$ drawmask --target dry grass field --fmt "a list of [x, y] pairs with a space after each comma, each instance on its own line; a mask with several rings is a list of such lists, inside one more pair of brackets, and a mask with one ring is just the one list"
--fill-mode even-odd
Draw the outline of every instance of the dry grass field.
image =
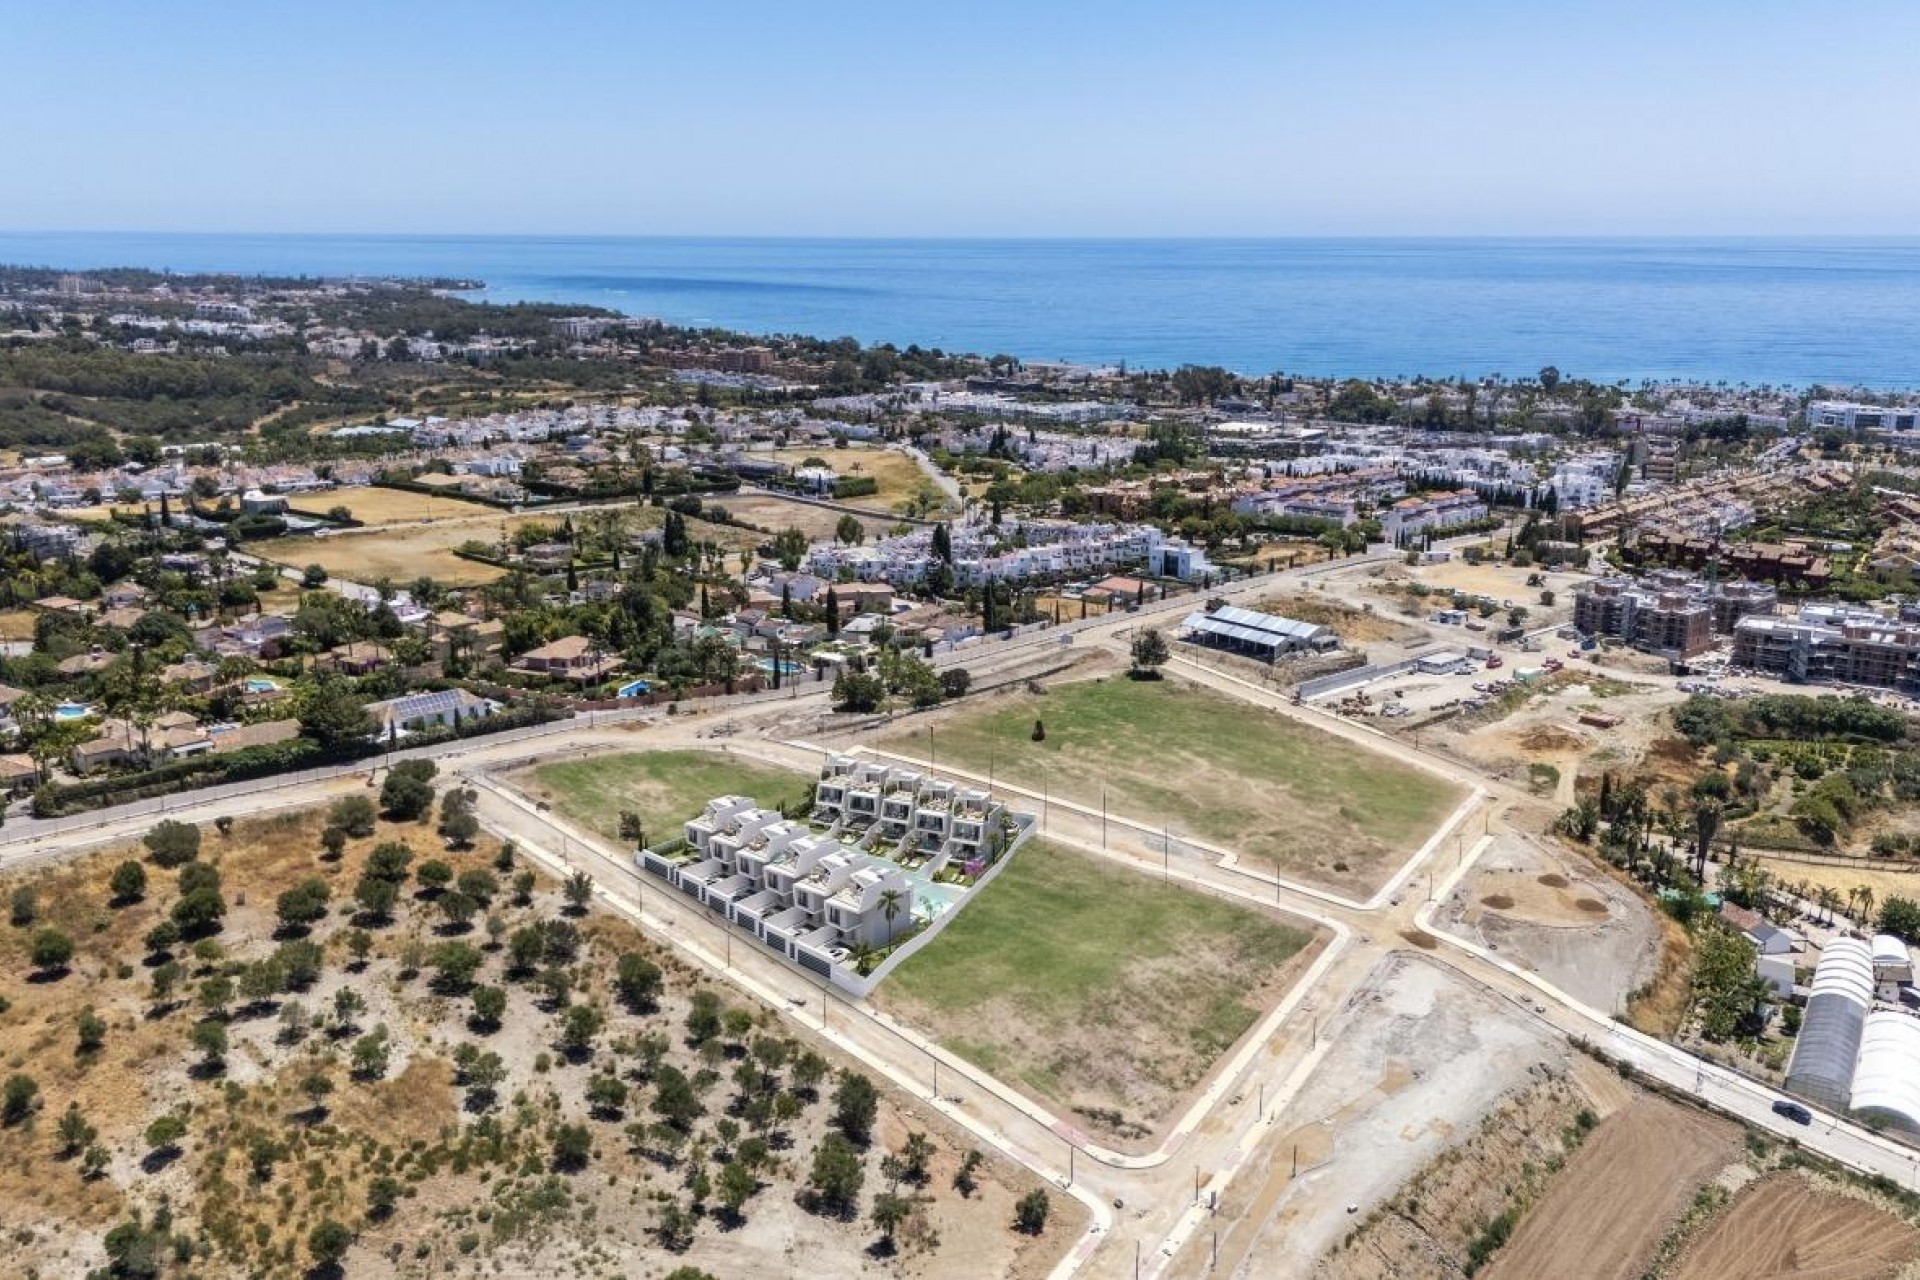
[[[25, 1115], [0, 1115], [0, 1221], [8, 1235], [7, 1275], [79, 1276], [104, 1266], [107, 1230], [167, 1206], [172, 1223], [155, 1248], [194, 1254], [192, 1275], [223, 1280], [294, 1280], [314, 1273], [307, 1238], [325, 1220], [352, 1233], [343, 1274], [381, 1277], [660, 1276], [683, 1264], [725, 1275], [899, 1276], [902, 1265], [930, 1280], [1043, 1275], [1085, 1222], [1075, 1202], [1055, 1194], [1051, 1226], [1037, 1239], [1011, 1231], [1013, 1201], [1036, 1184], [1023, 1171], [988, 1158], [970, 1198], [950, 1185], [968, 1146], [916, 1101], [881, 1090], [871, 1142], [854, 1149], [865, 1182], [853, 1214], [816, 1213], [796, 1193], [827, 1130], [840, 1066], [831, 1046], [700, 975], [611, 914], [567, 908], [556, 887], [483, 836], [472, 850], [448, 850], [429, 824], [383, 822], [330, 859], [319, 842], [323, 813], [308, 810], [204, 832], [197, 866], [217, 868], [225, 914], [198, 940], [155, 939], [150, 932], [175, 913], [178, 873], [148, 862], [141, 895], [117, 901], [107, 883], [123, 860], [143, 861], [139, 845], [104, 850], [54, 868], [0, 878], [15, 924], [0, 926], [0, 1055], [37, 1087]], [[874, 1254], [868, 1202], [887, 1185], [878, 1164], [913, 1131], [929, 1136], [928, 1179], [899, 1186], [914, 1202], [897, 1259]], [[368, 915], [354, 901], [376, 847], [398, 843], [412, 854], [390, 912]], [[631, 1004], [614, 989], [615, 960], [628, 954], [658, 967], [658, 993]], [[325, 885], [331, 898], [310, 924], [279, 921], [278, 895], [308, 880]], [[36, 969], [29, 952], [37, 932], [51, 927], [74, 940], [70, 961]], [[738, 1161], [751, 1174], [737, 1215], [719, 1204], [723, 1170]], [[723, 1016], [713, 1031], [695, 1032], [689, 1015], [702, 992]], [[155, 1143], [148, 1126], [166, 1116], [185, 1124], [171, 1145]], [[486, 898], [470, 924], [445, 905], [451, 896]], [[450, 892], [426, 872], [432, 859], [466, 879]], [[100, 1019], [98, 1047], [81, 1044], [82, 1010]], [[574, 1126], [587, 1152], [576, 1160], [558, 1145]], [[482, 991], [502, 993], [498, 1017], [480, 1014]], [[68, 1108], [92, 1133], [63, 1138]]]
[[[923, 760], [931, 738], [935, 760], [1007, 779], [1094, 807], [1105, 802], [1113, 813], [1168, 823], [1176, 840], [1190, 834], [1299, 876], [1350, 891], [1368, 892], [1426, 840], [1463, 797], [1455, 784], [1309, 725], [1173, 678], [1140, 682], [1117, 676], [1055, 685], [1043, 693], [1005, 692], [965, 701], [882, 741], [884, 746]], [[1036, 722], [1044, 729], [1044, 741], [1034, 741]]]
[[292, 503], [302, 509], [326, 511], [336, 506], [346, 506], [354, 518], [371, 527], [405, 523], [468, 519], [484, 519], [498, 514], [492, 507], [451, 496], [432, 495], [403, 490], [369, 486], [354, 486], [298, 497]]
[[1129, 1141], [1150, 1134], [1288, 987], [1312, 951], [1313, 932], [1289, 919], [1161, 884], [1157, 879], [1109, 866], [1072, 849], [1031, 840], [950, 926], [881, 985], [876, 998], [959, 1054], [1045, 1098], [1070, 1106], [1101, 1134]]
[[1263, 597], [1248, 607], [1303, 622], [1330, 627], [1337, 631], [1346, 645], [1355, 646], [1383, 641], [1405, 643], [1421, 639], [1425, 633], [1378, 613], [1363, 610], [1322, 595], [1288, 592]]
[[503, 574], [498, 568], [456, 556], [453, 550], [471, 539], [497, 544], [503, 529], [509, 534], [534, 518], [491, 515], [485, 518], [460, 520], [388, 530], [357, 531], [320, 538], [276, 538], [246, 545], [247, 552], [295, 568], [319, 563], [330, 575], [369, 584], [383, 577], [402, 584], [425, 574], [448, 586], [471, 586], [493, 581]]
[[1674, 1280], [1753, 1280], [1757, 1278], [1796, 1277], [1800, 1280], [1891, 1280], [1920, 1254], [1920, 1230], [1862, 1199], [1818, 1188], [1801, 1176], [1783, 1174], [1764, 1178], [1745, 1189], [1699, 1236], [1683, 1255]]
[[847, 505], [888, 512], [898, 511], [930, 481], [912, 458], [896, 450], [850, 446], [843, 449], [825, 445], [807, 448], [775, 450], [772, 456], [781, 462], [797, 466], [810, 457], [821, 458], [840, 476], [872, 476], [879, 485], [877, 494], [847, 500]]
[[1644, 1094], [1600, 1124], [1525, 1216], [1483, 1274], [1490, 1280], [1533, 1280], [1553, 1276], [1578, 1276], [1585, 1280], [1637, 1280], [1671, 1225], [1682, 1215], [1698, 1187], [1734, 1160], [1740, 1151], [1737, 1126]]
[[[703, 502], [704, 507], [722, 507], [738, 518], [757, 526], [777, 532], [789, 527], [796, 528], [814, 540], [832, 539], [844, 512], [765, 494], [714, 498]], [[859, 517], [869, 541], [883, 536], [895, 522], [885, 517]]]
[[680, 834], [686, 821], [699, 815], [706, 802], [724, 794], [748, 795], [764, 806], [802, 801], [811, 796], [812, 779], [807, 775], [739, 759], [721, 752], [685, 751], [622, 752], [547, 762], [511, 775], [510, 782], [536, 800], [550, 802], [561, 814], [610, 838], [618, 838], [621, 811], [637, 813], [649, 843], [658, 844]]

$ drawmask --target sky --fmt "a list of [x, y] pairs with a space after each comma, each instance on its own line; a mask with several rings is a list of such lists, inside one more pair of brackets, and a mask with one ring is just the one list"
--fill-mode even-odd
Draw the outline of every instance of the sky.
[[0, 0], [0, 230], [872, 236], [1647, 235], [1920, 234], [1920, 167], [1911, 163], [1912, 127], [1920, 118], [1920, 6], [1907, 1], [1685, 0], [1564, 3], [1559, 0], [1186, 0], [1182, 3], [839, 0], [724, 3], [332, 0], [325, 4]]

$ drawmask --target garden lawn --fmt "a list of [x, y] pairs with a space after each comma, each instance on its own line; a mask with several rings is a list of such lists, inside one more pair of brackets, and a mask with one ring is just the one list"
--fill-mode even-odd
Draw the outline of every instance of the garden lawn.
[[1314, 935], [1263, 912], [1204, 896], [1037, 839], [1019, 848], [1010, 865], [960, 908], [959, 916], [883, 982], [875, 998], [958, 1054], [1052, 1101], [1071, 1107], [1100, 1132], [1123, 1139], [1146, 1137], [1279, 996], [1294, 974], [1293, 962]]
[[810, 794], [811, 780], [801, 774], [716, 753], [691, 750], [621, 753], [543, 764], [518, 774], [514, 780], [526, 793], [552, 804], [560, 813], [607, 836], [617, 838], [621, 810], [639, 813], [647, 841], [657, 844], [680, 834], [685, 821], [698, 815], [708, 801], [719, 795], [742, 794], [766, 806], [806, 799]]
[[[1428, 838], [1464, 794], [1450, 782], [1286, 717], [1174, 679], [1135, 681], [1116, 677], [1053, 686], [1047, 693], [1000, 695], [961, 707], [933, 729], [934, 761], [986, 774], [1092, 807], [1100, 805], [1104, 783], [1108, 811], [1209, 841], [1290, 874], [1353, 891], [1369, 891]], [[893, 736], [885, 745], [919, 759], [928, 754], [928, 732], [923, 729]], [[1035, 721], [1044, 723], [1045, 741], [1033, 742]]]

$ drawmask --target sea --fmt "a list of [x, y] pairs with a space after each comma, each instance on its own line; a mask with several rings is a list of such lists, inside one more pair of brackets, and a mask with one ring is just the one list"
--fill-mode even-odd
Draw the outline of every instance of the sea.
[[1135, 368], [1218, 363], [1245, 375], [1523, 377], [1553, 365], [1565, 376], [1624, 382], [1662, 381], [1889, 390], [1920, 388], [1920, 239], [1679, 239], [1285, 238], [1263, 239], [857, 239], [0, 232], [0, 261], [78, 269], [117, 266], [289, 275], [448, 276], [485, 282], [477, 298], [590, 304], [682, 325], [819, 336]]

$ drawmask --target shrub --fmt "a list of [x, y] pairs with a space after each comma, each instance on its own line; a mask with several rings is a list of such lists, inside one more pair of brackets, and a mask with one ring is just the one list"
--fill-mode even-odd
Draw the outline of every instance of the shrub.
[[1036, 1188], [1025, 1195], [1016, 1204], [1015, 1225], [1018, 1230], [1029, 1235], [1038, 1235], [1044, 1230], [1050, 1211], [1050, 1199], [1043, 1189]]
[[53, 927], [43, 927], [35, 932], [30, 943], [30, 958], [35, 968], [49, 972], [63, 970], [71, 960], [74, 953], [74, 943], [68, 935]]
[[143, 842], [155, 864], [164, 868], [173, 868], [197, 859], [201, 841], [199, 827], [167, 818], [158, 824], [143, 837]]
[[338, 828], [351, 838], [363, 838], [371, 836], [375, 832], [376, 810], [371, 800], [362, 795], [350, 795], [337, 800], [330, 808], [328, 814], [328, 825]]
[[34, 1108], [38, 1094], [38, 1084], [30, 1077], [23, 1074], [15, 1074], [8, 1077], [0, 1089], [0, 1123], [15, 1125], [27, 1117]]
[[137, 861], [129, 860], [123, 862], [116, 867], [110, 879], [110, 888], [115, 902], [121, 904], [137, 902], [144, 897], [147, 883], [146, 869]]

